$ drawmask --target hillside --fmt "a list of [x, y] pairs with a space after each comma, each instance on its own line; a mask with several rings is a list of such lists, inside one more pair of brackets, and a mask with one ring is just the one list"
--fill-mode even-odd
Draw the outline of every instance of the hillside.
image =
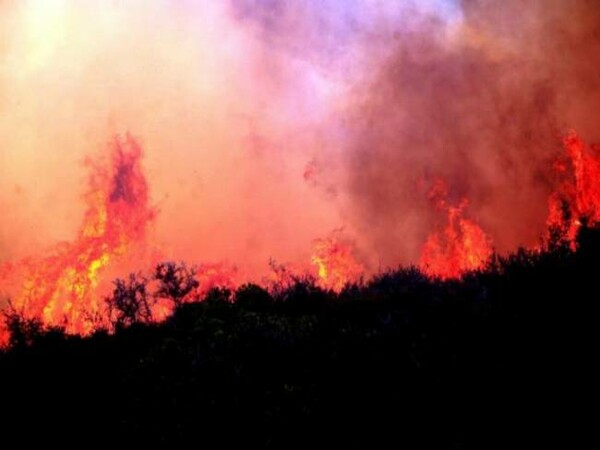
[[88, 337], [67, 335], [59, 328], [46, 329], [37, 322], [14, 315], [6, 316], [12, 331], [12, 347], [0, 354], [4, 440], [25, 445], [32, 442], [125, 445], [236, 445], [283, 448], [325, 445], [354, 448], [382, 447], [386, 443], [400, 448], [505, 448], [553, 443], [560, 439], [569, 444], [583, 438], [586, 425], [588, 391], [595, 382], [592, 372], [598, 288], [597, 282], [600, 230], [585, 228], [579, 233], [577, 253], [558, 243], [542, 253], [521, 250], [505, 258], [495, 257], [485, 270], [464, 276], [460, 281], [435, 281], [412, 268], [386, 272], [361, 285], [349, 286], [339, 294], [324, 291], [306, 279], [271, 293], [250, 284], [234, 292], [214, 289], [200, 302], [182, 303], [164, 323], [118, 324], [116, 334], [99, 331]]

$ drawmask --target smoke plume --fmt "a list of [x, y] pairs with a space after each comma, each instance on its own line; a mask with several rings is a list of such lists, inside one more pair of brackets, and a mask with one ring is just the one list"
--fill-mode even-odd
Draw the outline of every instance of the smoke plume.
[[106, 153], [113, 135], [131, 133], [144, 149], [143, 165], [156, 215], [149, 238], [167, 258], [198, 264], [208, 261], [227, 261], [255, 277], [267, 270], [270, 257], [282, 262], [310, 262], [313, 243], [339, 228], [355, 245], [358, 259], [371, 271], [386, 266], [416, 262], [430, 231], [444, 221], [426, 195], [438, 178], [448, 185], [448, 202], [458, 205], [463, 197], [470, 200], [465, 212], [483, 228], [500, 251], [535, 242], [543, 232], [551, 183], [549, 161], [561, 150], [560, 136], [573, 127], [588, 142], [600, 141], [597, 113], [600, 102], [600, 6], [593, 0], [486, 1], [482, 0], [385, 1], [381, 0], [256, 0], [124, 2], [48, 0], [16, 2], [0, 1], [0, 207], [5, 213], [0, 229], [0, 262], [14, 261], [75, 237], [85, 212], [86, 157]]

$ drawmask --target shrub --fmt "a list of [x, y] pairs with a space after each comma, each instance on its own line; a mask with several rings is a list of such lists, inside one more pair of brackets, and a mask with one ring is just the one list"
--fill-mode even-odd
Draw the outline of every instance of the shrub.
[[162, 262], [157, 265], [153, 277], [159, 284], [155, 295], [160, 298], [166, 298], [171, 300], [174, 304], [177, 309], [193, 291], [198, 288], [199, 284], [195, 277], [195, 270], [189, 267], [184, 263], [177, 264], [173, 262]]
[[136, 323], [149, 323], [152, 319], [152, 312], [150, 300], [147, 290], [147, 279], [139, 274], [132, 273], [127, 280], [119, 279], [114, 281], [114, 288], [112, 296], [106, 299], [109, 319], [115, 329], [120, 329]]

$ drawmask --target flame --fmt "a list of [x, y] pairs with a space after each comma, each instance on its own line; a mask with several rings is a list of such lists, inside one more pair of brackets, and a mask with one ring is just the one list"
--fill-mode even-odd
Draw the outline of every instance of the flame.
[[552, 193], [549, 199], [549, 212], [547, 223], [549, 230], [558, 230], [566, 241], [574, 248], [578, 230], [585, 218], [592, 226], [600, 221], [600, 151], [597, 145], [588, 146], [574, 131], [570, 131], [563, 139], [563, 145], [565, 149], [567, 161], [559, 160], [554, 165], [556, 172], [564, 178], [556, 191]]
[[492, 254], [491, 241], [478, 224], [471, 220], [464, 217], [465, 211], [468, 206], [468, 200], [464, 197], [457, 206], [450, 205], [447, 200], [448, 190], [443, 180], [436, 180], [428, 195], [438, 210], [445, 212], [447, 219], [444, 229], [440, 231], [435, 231], [429, 235], [423, 247], [419, 264], [424, 273], [432, 277], [438, 277], [442, 279], [459, 278], [463, 273], [479, 269], [483, 267]]
[[196, 298], [203, 298], [212, 288], [222, 288], [234, 290], [239, 286], [238, 275], [238, 268], [223, 262], [219, 263], [203, 263], [197, 266], [196, 271], [196, 277], [199, 283], [199, 286], [195, 292]]
[[[86, 161], [90, 170], [89, 187], [84, 197], [87, 206], [82, 224], [75, 240], [58, 244], [49, 254], [0, 265], [0, 279], [4, 287], [16, 286], [11, 302], [16, 311], [26, 317], [39, 318], [47, 326], [64, 326], [69, 333], [87, 334], [92, 331], [98, 316], [107, 321], [103, 308], [101, 283], [109, 281], [107, 269], [125, 258], [135, 246], [146, 244], [146, 231], [156, 212], [149, 205], [147, 182], [140, 166], [142, 150], [135, 140], [128, 136], [124, 139], [116, 138], [112, 141], [110, 158], [107, 164], [97, 161]], [[444, 279], [459, 278], [466, 272], [482, 268], [492, 254], [491, 240], [477, 223], [466, 216], [468, 202], [465, 197], [457, 203], [449, 201], [449, 189], [442, 179], [437, 179], [429, 190], [428, 198], [445, 218], [442, 226], [430, 233], [424, 244], [419, 262], [420, 269], [429, 276]], [[556, 230], [573, 246], [579, 228], [585, 219], [592, 224], [600, 223], [600, 150], [598, 146], [589, 146], [573, 131], [562, 139], [566, 154], [553, 165], [559, 176], [557, 187], [549, 197], [548, 230]], [[336, 230], [328, 236], [315, 240], [311, 263], [282, 265], [271, 262], [272, 277], [264, 279], [262, 284], [273, 289], [290, 286], [295, 280], [314, 275], [319, 287], [339, 292], [348, 284], [359, 280], [366, 270], [355, 258], [353, 245], [341, 237], [341, 230]], [[184, 301], [201, 300], [211, 288], [218, 287], [234, 290], [240, 285], [240, 273], [237, 267], [224, 263], [203, 263], [195, 267], [199, 285]], [[153, 315], [158, 320], [167, 317], [173, 310], [170, 302], [159, 302], [154, 306]], [[9, 337], [8, 330], [0, 325], [0, 345], [7, 344]]]
[[268, 276], [264, 277], [262, 283], [268, 290], [275, 292], [289, 287], [299, 280], [315, 279], [317, 285], [323, 289], [339, 292], [349, 283], [358, 282], [365, 273], [365, 268], [355, 259], [353, 247], [350, 242], [342, 238], [340, 229], [333, 231], [329, 236], [313, 240], [313, 254], [310, 260], [311, 265], [305, 264], [290, 263], [282, 264], [271, 260], [269, 264], [271, 270]]
[[314, 253], [311, 259], [312, 264], [317, 268], [317, 284], [324, 289], [328, 289], [339, 292], [349, 283], [358, 281], [364, 272], [364, 268], [361, 264], [357, 262], [353, 254], [353, 250], [350, 244], [341, 240], [339, 234], [334, 232], [331, 236], [324, 238], [318, 239], [314, 241]]
[[128, 135], [124, 140], [117, 138], [113, 139], [110, 165], [105, 165], [92, 161], [86, 161], [91, 168], [88, 193], [84, 196], [87, 206], [81, 228], [75, 241], [58, 244], [48, 256], [37, 258], [28, 258], [12, 265], [4, 272], [21, 280], [20, 288], [12, 299], [12, 304], [16, 310], [32, 317], [40, 318], [44, 324], [52, 326], [64, 326], [68, 332], [84, 334], [91, 332], [94, 324], [89, 318], [102, 312], [101, 297], [98, 290], [102, 274], [108, 266], [125, 255], [132, 244], [144, 241], [147, 226], [154, 216], [154, 212], [148, 205], [148, 186], [140, 167], [141, 147]]
[[8, 329], [6, 328], [4, 324], [3, 324], [1, 325], [0, 326], [0, 349], [1, 347], [5, 347], [8, 345], [10, 338], [10, 333]]
[[293, 285], [295, 281], [304, 278], [308, 275], [309, 271], [297, 264], [288, 263], [284, 264], [271, 259], [269, 262], [269, 271], [266, 276], [263, 277], [261, 281], [262, 285], [271, 292], [276, 292], [289, 287]]

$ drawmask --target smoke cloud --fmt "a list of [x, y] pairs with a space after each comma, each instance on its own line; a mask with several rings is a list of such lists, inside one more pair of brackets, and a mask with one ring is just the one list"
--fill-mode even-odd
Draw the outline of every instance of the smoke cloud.
[[167, 257], [191, 262], [230, 260], [254, 275], [268, 269], [269, 257], [283, 262], [309, 261], [313, 241], [340, 227], [356, 244], [361, 259], [369, 268], [415, 262], [429, 231], [440, 220], [426, 198], [427, 188], [440, 176], [450, 188], [450, 202], [469, 197], [469, 215], [483, 227], [501, 251], [532, 242], [542, 233], [550, 188], [548, 163], [560, 149], [559, 135], [573, 127], [588, 141], [600, 141], [597, 112], [600, 101], [600, 76], [597, 61], [600, 50], [600, 8], [595, 0], [484, 1], [278, 0], [80, 2], [62, 0], [16, 1], [0, 1], [0, 207], [5, 213], [0, 229], [0, 262], [17, 259], [75, 236], [85, 209], [82, 197], [87, 176], [83, 163], [86, 157], [105, 153], [113, 135], [130, 132], [144, 147], [144, 165], [152, 199], [159, 211], [152, 231], [155, 243]]
[[599, 8], [594, 1], [511, 2], [463, 1], [453, 20], [431, 11], [417, 11], [408, 27], [381, 34], [363, 44], [367, 49], [362, 77], [348, 92], [342, 117], [347, 134], [340, 187], [347, 195], [342, 207], [379, 264], [390, 265], [415, 261], [427, 236], [441, 219], [431, 207], [426, 192], [439, 176], [450, 186], [450, 200], [457, 204], [463, 196], [470, 200], [470, 213], [491, 236], [497, 249], [503, 251], [535, 243], [544, 227], [550, 183], [550, 161], [561, 149], [558, 137], [569, 128], [577, 128], [590, 142], [599, 140], [597, 110], [600, 105], [600, 76], [595, 63], [600, 53]]

